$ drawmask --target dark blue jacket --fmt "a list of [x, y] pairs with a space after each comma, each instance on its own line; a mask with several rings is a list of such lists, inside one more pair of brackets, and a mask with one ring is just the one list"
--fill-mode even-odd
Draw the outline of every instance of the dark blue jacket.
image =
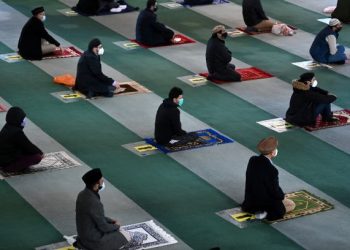
[[326, 26], [325, 28], [321, 30], [315, 38], [311, 46], [310, 51], [309, 51], [313, 59], [318, 62], [324, 63], [328, 63], [330, 52], [329, 46], [327, 40], [326, 42], [326, 37], [330, 35], [334, 35], [337, 39], [340, 33], [333, 31], [331, 27], [330, 26]]

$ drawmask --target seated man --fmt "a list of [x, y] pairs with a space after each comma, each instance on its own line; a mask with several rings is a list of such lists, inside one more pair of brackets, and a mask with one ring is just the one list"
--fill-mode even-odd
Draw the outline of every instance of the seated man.
[[275, 220], [283, 218], [284, 214], [290, 212], [295, 208], [295, 204], [292, 200], [286, 199], [284, 193], [279, 185], [278, 171], [272, 162], [272, 158], [276, 157], [278, 152], [277, 148], [278, 142], [275, 137], [269, 137], [260, 141], [257, 147], [258, 151], [261, 153], [260, 156], [252, 156], [249, 161], [246, 172], [245, 197], [242, 206], [243, 211], [251, 213], [257, 213], [260, 217], [256, 218], [262, 219], [266, 216], [266, 220]]
[[207, 44], [206, 53], [206, 62], [209, 73], [208, 80], [234, 81], [241, 81], [241, 75], [235, 71], [235, 65], [230, 64], [231, 59], [231, 52], [225, 45], [225, 40], [227, 36], [227, 33], [223, 25], [217, 25], [212, 31], [212, 35]]
[[101, 170], [97, 168], [91, 170], [84, 174], [82, 178], [86, 186], [78, 195], [76, 202], [76, 223], [78, 236], [77, 240], [74, 244], [76, 247], [84, 249], [115, 250], [121, 249], [123, 246], [127, 249], [132, 246], [140, 245], [147, 237], [147, 235], [139, 232], [131, 232], [120, 229], [120, 225], [116, 220], [106, 217], [105, 216], [103, 205], [100, 200], [99, 192], [104, 191], [105, 185]]
[[0, 132], [0, 166], [4, 171], [11, 172], [17, 172], [22, 171], [32, 165], [38, 164], [42, 160], [43, 156], [43, 152], [29, 140], [26, 136], [23, 131], [26, 121], [26, 114], [21, 108], [17, 107], [11, 107], [8, 111], [6, 115], [6, 123]]
[[317, 87], [317, 82], [314, 73], [309, 72], [301, 75], [299, 79], [292, 82], [293, 89], [293, 93], [290, 100], [290, 104], [288, 109], [286, 113], [286, 121], [292, 124], [299, 126], [311, 126], [315, 125], [316, 119], [320, 113], [323, 121], [330, 122], [335, 122], [339, 120], [332, 116], [331, 107], [331, 103], [336, 100], [336, 96], [328, 93], [328, 91], [322, 89]]
[[75, 12], [81, 13], [85, 15], [97, 15], [101, 13], [110, 12], [119, 12], [123, 10], [128, 7], [124, 1], [106, 0], [79, 0], [76, 6], [72, 8]]
[[272, 21], [266, 16], [261, 4], [260, 0], [243, 0], [242, 5], [242, 9], [243, 17], [244, 21], [247, 26], [247, 31], [254, 32], [270, 32], [275, 22]]
[[188, 133], [181, 128], [180, 115], [180, 111], [178, 107], [183, 105], [184, 100], [183, 95], [183, 90], [177, 87], [173, 87], [170, 91], [167, 99], [164, 99], [162, 104], [159, 107], [157, 111], [155, 123], [155, 139], [158, 143], [164, 145], [169, 144], [184, 144], [188, 142], [198, 138], [192, 133]]
[[343, 28], [341, 22], [337, 19], [331, 19], [328, 26], [321, 30], [315, 38], [312, 44], [309, 52], [314, 60], [320, 63], [329, 63], [344, 64], [348, 58], [345, 54], [345, 49], [343, 45], [337, 45], [337, 39], [339, 35], [339, 31]]
[[37, 7], [31, 11], [33, 15], [27, 22], [22, 29], [19, 40], [18, 45], [19, 53], [24, 59], [31, 60], [41, 60], [44, 55], [49, 54], [55, 51], [60, 49], [60, 43], [55, 40], [51, 35], [49, 35], [44, 26], [43, 22], [46, 20], [45, 11], [43, 7]]
[[194, 6], [201, 5], [213, 4], [213, 0], [177, 0], [179, 1], [175, 1], [184, 5]]
[[136, 40], [144, 45], [153, 46], [167, 45], [172, 44], [172, 40], [174, 36], [174, 32], [166, 27], [164, 24], [157, 22], [157, 16], [155, 13], [157, 10], [157, 4], [156, 0], [148, 0], [146, 9], [142, 10], [137, 18], [136, 29]]
[[350, 1], [348, 0], [338, 0], [336, 8], [332, 14], [332, 18], [336, 18], [340, 20], [341, 22], [348, 23], [350, 22]]
[[78, 90], [89, 98], [97, 96], [114, 97], [114, 92], [118, 86], [116, 81], [104, 75], [101, 68], [102, 68], [100, 59], [100, 55], [104, 55], [104, 50], [100, 41], [101, 40], [94, 38], [96, 39], [91, 40], [88, 47], [88, 50], [83, 53], [79, 60], [77, 68], [76, 84], [75, 85], [74, 90]]

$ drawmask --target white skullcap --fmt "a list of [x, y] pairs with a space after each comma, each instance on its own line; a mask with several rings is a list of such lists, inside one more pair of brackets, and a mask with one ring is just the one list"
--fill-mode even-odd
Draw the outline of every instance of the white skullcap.
[[341, 23], [337, 18], [332, 18], [329, 22], [329, 26], [331, 26], [332, 27], [337, 25]]

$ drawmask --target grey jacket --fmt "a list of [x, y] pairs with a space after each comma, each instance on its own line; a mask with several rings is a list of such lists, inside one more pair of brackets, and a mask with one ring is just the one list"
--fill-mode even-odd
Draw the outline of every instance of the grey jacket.
[[119, 225], [113, 224], [113, 220], [107, 217], [105, 217], [103, 205], [100, 200], [99, 194], [87, 188], [86, 188], [80, 192], [77, 198], [76, 205], [76, 223], [79, 241], [84, 247], [90, 250], [116, 250], [118, 249], [127, 243], [126, 239], [119, 231]]

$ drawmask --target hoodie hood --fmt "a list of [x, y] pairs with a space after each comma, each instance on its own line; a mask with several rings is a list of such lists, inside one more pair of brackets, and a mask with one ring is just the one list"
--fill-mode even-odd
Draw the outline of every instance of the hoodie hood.
[[20, 108], [18, 107], [11, 107], [8, 111], [6, 115], [6, 120], [7, 124], [9, 124], [17, 127], [21, 127], [21, 124], [23, 120], [26, 116], [25, 112]]
[[310, 87], [309, 85], [297, 80], [293, 80], [292, 83], [293, 88], [299, 90], [307, 91], [311, 88]]
[[172, 99], [168, 98], [163, 100], [163, 104], [167, 107], [178, 107], [178, 104], [174, 103]]

